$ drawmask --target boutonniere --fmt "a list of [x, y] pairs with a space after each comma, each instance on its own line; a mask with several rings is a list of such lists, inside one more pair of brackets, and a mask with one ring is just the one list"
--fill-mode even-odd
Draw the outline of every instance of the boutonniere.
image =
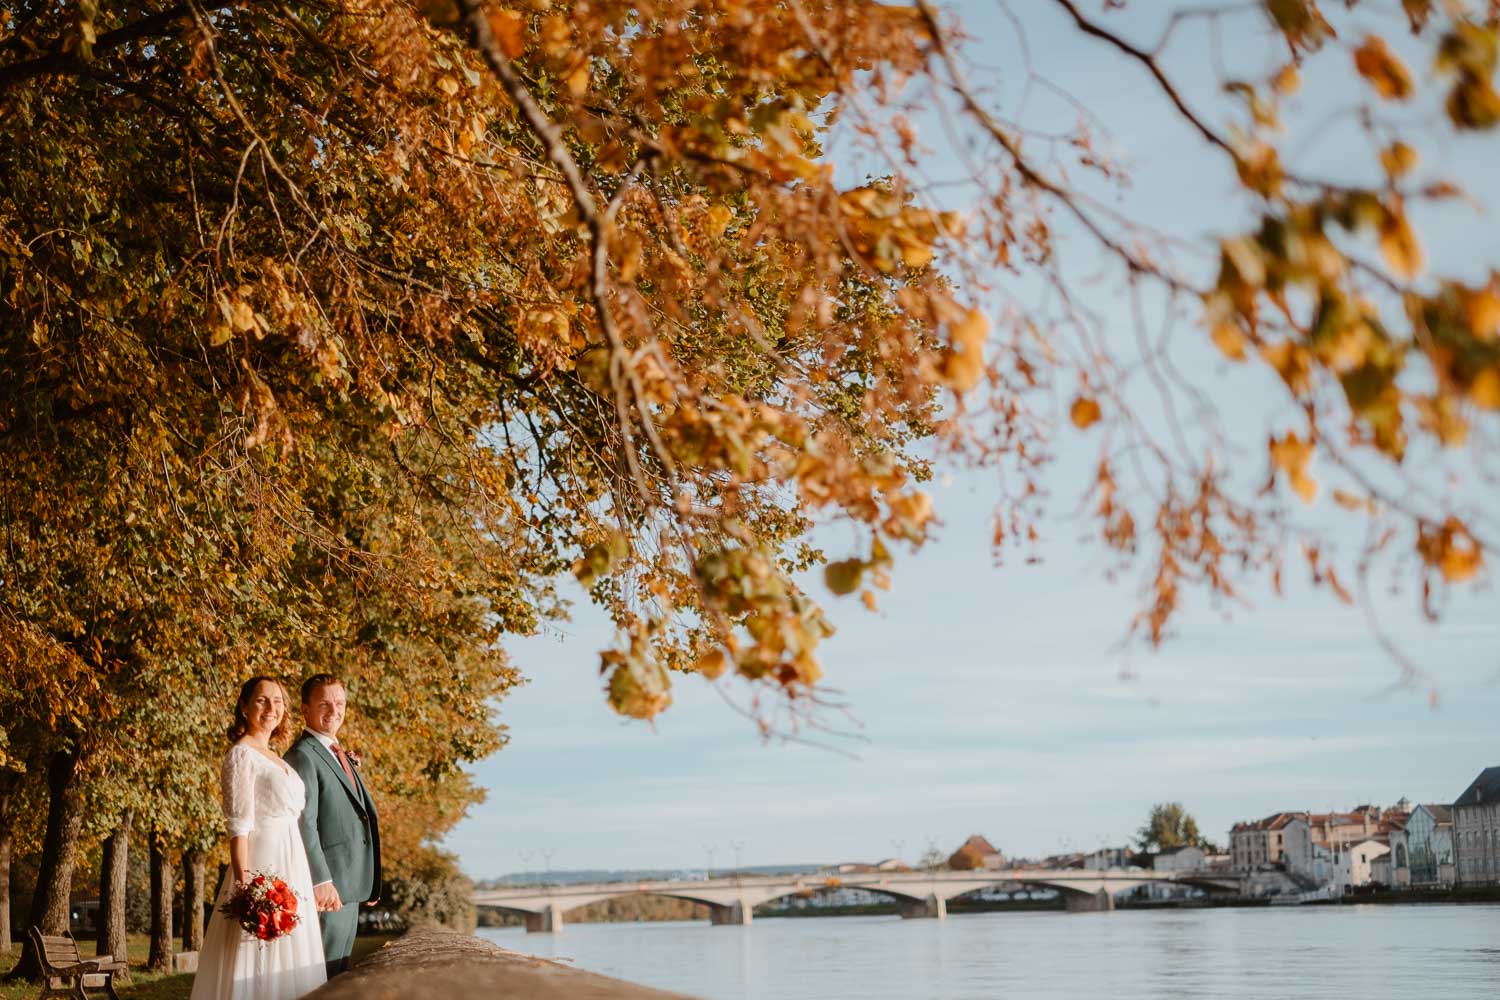
[[352, 767], [359, 768], [362, 761], [362, 756], [358, 751], [352, 750], [345, 750], [344, 752]]

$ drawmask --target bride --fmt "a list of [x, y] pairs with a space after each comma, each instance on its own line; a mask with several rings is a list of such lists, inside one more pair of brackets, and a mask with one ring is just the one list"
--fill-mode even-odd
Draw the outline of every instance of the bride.
[[[278, 680], [256, 676], [242, 685], [228, 737], [232, 744], [224, 760], [221, 775], [222, 802], [227, 821], [232, 878], [225, 879], [206, 930], [191, 996], [192, 1000], [295, 1000], [326, 981], [325, 961], [308, 862], [297, 824], [306, 797], [302, 780], [271, 747], [283, 743], [289, 732], [287, 695]], [[255, 871], [280, 876], [297, 895], [299, 923], [291, 932], [268, 942], [258, 941], [218, 909]]]

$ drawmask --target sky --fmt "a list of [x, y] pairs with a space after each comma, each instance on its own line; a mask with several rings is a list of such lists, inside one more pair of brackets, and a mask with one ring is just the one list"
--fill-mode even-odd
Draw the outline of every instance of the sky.
[[[1124, 844], [1158, 801], [1181, 801], [1208, 836], [1225, 842], [1230, 824], [1285, 809], [1325, 810], [1398, 800], [1451, 802], [1483, 766], [1500, 764], [1500, 603], [1492, 577], [1450, 600], [1441, 624], [1424, 621], [1411, 587], [1372, 595], [1387, 633], [1424, 672], [1418, 683], [1402, 686], [1397, 665], [1375, 642], [1360, 612], [1292, 577], [1280, 598], [1256, 584], [1232, 615], [1191, 598], [1171, 641], [1157, 650], [1119, 644], [1136, 607], [1138, 576], [1106, 581], [1106, 562], [1078, 511], [1099, 443], [1084, 435], [1064, 435], [1050, 479], [1056, 492], [1034, 564], [1014, 557], [997, 566], [989, 543], [994, 481], [959, 469], [945, 473], [932, 490], [943, 523], [933, 543], [897, 561], [894, 586], [874, 615], [808, 581], [840, 630], [822, 651], [828, 682], [849, 709], [827, 718], [834, 732], [763, 741], [744, 713], [744, 688], [680, 677], [674, 706], [652, 724], [624, 721], [607, 708], [596, 669], [612, 630], [577, 593], [573, 621], [507, 645], [530, 681], [500, 706], [511, 743], [473, 770], [488, 796], [444, 841], [475, 879], [543, 869], [700, 868], [917, 857], [933, 844], [947, 852], [977, 832], [1014, 857]], [[1232, 227], [1232, 181], [1194, 135], [1162, 111], [1147, 77], [1065, 26], [1040, 0], [1021, 2], [1031, 58], [1111, 126], [1134, 179], [1120, 206], [1177, 234], [1203, 241]], [[1075, 111], [1034, 88], [1022, 108], [1015, 31], [992, 2], [959, 4], [977, 61], [997, 68], [993, 98], [1034, 125]], [[1213, 350], [1188, 344], [1182, 362], [1215, 391], [1225, 417], [1254, 442], [1288, 423], [1284, 392], [1268, 380], [1228, 371]], [[1435, 262], [1475, 277], [1500, 261], [1494, 222], [1462, 205], [1422, 215]], [[1368, 145], [1334, 122], [1311, 119], [1297, 165], [1344, 177], [1368, 160]], [[1500, 205], [1500, 181], [1485, 181], [1481, 146], [1435, 139], [1427, 162], [1470, 182], [1482, 201]], [[1185, 30], [1168, 55], [1179, 78], [1207, 94], [1209, 36]], [[1162, 6], [1135, 4], [1121, 25], [1136, 39], [1154, 39]], [[1230, 50], [1262, 55], [1255, 26], [1230, 20], [1222, 26]], [[1104, 316], [1125, 314], [1118, 288], [1101, 281], [1086, 294]], [[819, 536], [836, 558], [853, 544], [849, 530], [832, 528]], [[1472, 502], [1495, 512], [1491, 495], [1470, 484]], [[1227, 107], [1205, 98], [1207, 117], [1222, 124]], [[1264, 457], [1251, 456], [1244, 475], [1264, 475]], [[1306, 516], [1331, 522], [1326, 502]]]

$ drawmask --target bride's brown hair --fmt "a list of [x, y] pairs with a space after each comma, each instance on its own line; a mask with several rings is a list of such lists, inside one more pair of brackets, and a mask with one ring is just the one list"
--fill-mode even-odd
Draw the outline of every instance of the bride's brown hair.
[[268, 738], [268, 744], [273, 746], [285, 741], [291, 732], [290, 715], [290, 702], [285, 689], [279, 680], [269, 676], [259, 675], [251, 678], [243, 684], [235, 704], [233, 721], [227, 730], [227, 737], [231, 743], [236, 743], [246, 735], [250, 728], [244, 707], [263, 681], [274, 685], [281, 691], [285, 708], [283, 717]]

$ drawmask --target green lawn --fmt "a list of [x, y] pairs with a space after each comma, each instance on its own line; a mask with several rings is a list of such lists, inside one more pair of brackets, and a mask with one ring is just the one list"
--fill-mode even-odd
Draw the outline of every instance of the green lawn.
[[[186, 1000], [191, 993], [192, 974], [160, 975], [144, 969], [148, 951], [148, 938], [144, 935], [131, 935], [128, 940], [128, 961], [132, 967], [129, 982], [117, 981], [117, 988], [122, 1000]], [[37, 983], [0, 981], [0, 1000], [33, 1000], [40, 991]], [[371, 935], [356, 938], [352, 956], [356, 961], [393, 939], [395, 935]], [[7, 975], [19, 959], [21, 949], [17, 942], [8, 954], [0, 955], [0, 976]], [[92, 943], [84, 941], [80, 949], [87, 961], [93, 950]], [[108, 997], [101, 988], [89, 990], [90, 996]]]

